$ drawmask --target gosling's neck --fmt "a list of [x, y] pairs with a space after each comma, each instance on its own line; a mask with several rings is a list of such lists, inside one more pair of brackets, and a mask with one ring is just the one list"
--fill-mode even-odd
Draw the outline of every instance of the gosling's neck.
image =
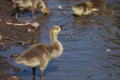
[[51, 34], [50, 37], [51, 41], [51, 45], [56, 48], [56, 50], [60, 51], [60, 54], [62, 52], [63, 48], [61, 43], [58, 39], [57, 36], [58, 38], [58, 34]]
[[[52, 45], [54, 49], [51, 57], [53, 58], [57, 58], [58, 57], [62, 54], [63, 50], [62, 44], [60, 42], [57, 38], [58, 35], [54, 34], [56, 35], [50, 35], [51, 41], [51, 45]], [[55, 50], [55, 51], [54, 52], [54, 50]]]
[[51, 45], [52, 45], [56, 44], [61, 43], [59, 42], [57, 36], [58, 38], [58, 34], [50, 34]]

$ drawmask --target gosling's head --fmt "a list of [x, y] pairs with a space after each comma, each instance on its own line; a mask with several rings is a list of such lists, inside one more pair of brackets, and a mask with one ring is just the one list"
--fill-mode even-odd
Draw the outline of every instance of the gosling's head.
[[92, 8], [92, 11], [98, 11], [98, 9], [96, 8], [94, 8], [94, 3], [91, 1], [86, 2], [87, 5], [91, 8]]
[[49, 8], [46, 6], [41, 8], [41, 12], [44, 14], [49, 14]]
[[55, 26], [51, 28], [50, 33], [52, 35], [58, 35], [58, 34], [61, 30], [60, 26]]
[[92, 8], [93, 6], [93, 2], [87, 1], [89, 2], [86, 2], [87, 5]]
[[75, 11], [79, 9], [78, 7], [74, 6], [72, 6], [72, 10]]

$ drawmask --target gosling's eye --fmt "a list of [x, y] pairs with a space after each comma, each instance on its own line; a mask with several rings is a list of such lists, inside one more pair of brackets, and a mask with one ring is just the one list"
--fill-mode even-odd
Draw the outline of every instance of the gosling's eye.
[[59, 30], [59, 28], [56, 28], [56, 30]]

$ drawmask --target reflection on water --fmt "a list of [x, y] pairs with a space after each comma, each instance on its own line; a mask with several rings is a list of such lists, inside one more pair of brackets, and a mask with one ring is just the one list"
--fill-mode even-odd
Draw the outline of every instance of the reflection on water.
[[[115, 22], [120, 20], [118, 16], [120, 16], [118, 13], [120, 10], [115, 8], [120, 5], [116, 2], [120, 0], [110, 0], [105, 2], [110, 4], [108, 5], [114, 7], [101, 12], [97, 12], [90, 16], [76, 17], [74, 17], [70, 14], [72, 13], [70, 9], [64, 9], [68, 12], [70, 12], [71, 13], [67, 15], [63, 15], [57, 7], [59, 5], [66, 6], [70, 6], [76, 3], [79, 0], [72, 1], [74, 0], [68, 0], [69, 5], [68, 3], [67, 5], [67, 0], [48, 0], [48, 6], [50, 7], [51, 11], [51, 15], [48, 17], [42, 16], [38, 18], [38, 21], [43, 23], [42, 27], [38, 30], [38, 29], [34, 32], [28, 34], [24, 32], [27, 30], [22, 30], [22, 33], [18, 33], [18, 37], [19, 35], [22, 40], [26, 39], [29, 40], [37, 40], [41, 42], [49, 43], [49, 29], [54, 25], [64, 25], [68, 26], [67, 28], [63, 29], [63, 30], [58, 37], [62, 44], [63, 44], [64, 50], [63, 54], [62, 55], [58, 60], [51, 61], [51, 63], [50, 63], [45, 71], [46, 79], [49, 80], [119, 80], [120, 78], [120, 34], [119, 29], [120, 31], [119, 25], [118, 27], [119, 22], [117, 22], [117, 25], [113, 25], [113, 19]], [[20, 65], [21, 70], [20, 72], [15, 72], [13, 73], [20, 76], [25, 80], [31, 80], [31, 69]], [[14, 46], [16, 47], [12, 47], [5, 51], [1, 52], [2, 54], [6, 53], [7, 54], [11, 54], [17, 52], [18, 52], [22, 53], [25, 49]], [[39, 80], [39, 68], [37, 71], [37, 79], [35, 80]], [[71, 38], [69, 31], [74, 36], [72, 37]], [[116, 18], [113, 16], [117, 16], [115, 21], [113, 18]], [[112, 11], [113, 12], [115, 13], [113, 15]], [[31, 36], [31, 38], [27, 38]], [[15, 65], [20, 66], [16, 64], [15, 64]], [[23, 71], [26, 70], [26, 72]], [[18, 51], [15, 50], [17, 49]]]
[[90, 27], [92, 26], [93, 16], [92, 15], [88, 15], [88, 16], [75, 17], [72, 18], [74, 19], [73, 22], [74, 20], [73, 24], [76, 28], [77, 29], [81, 29], [83, 25], [83, 27], [87, 27], [85, 26]]

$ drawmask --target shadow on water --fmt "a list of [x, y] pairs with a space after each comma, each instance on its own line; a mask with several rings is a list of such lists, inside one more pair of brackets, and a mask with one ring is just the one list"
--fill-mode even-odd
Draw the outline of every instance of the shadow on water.
[[[58, 9], [58, 5], [62, 5], [63, 7], [70, 6], [76, 3], [77, 2], [74, 2], [79, 0], [72, 1], [74, 0], [68, 0], [68, 4], [66, 0], [61, 1], [61, 0], [50, 0], [47, 2], [52, 14], [48, 17], [42, 16], [39, 17], [37, 21], [44, 24], [41, 26], [43, 27], [34, 33], [27, 34], [25, 31], [27, 30], [25, 29], [21, 32], [23, 33], [18, 34], [22, 40], [37, 40], [37, 42], [41, 42], [50, 43], [49, 38], [49, 29], [54, 25], [65, 25], [67, 26], [60, 34], [58, 38], [62, 42], [64, 49], [64, 51], [61, 57], [57, 60], [51, 61], [46, 70], [45, 69], [45, 73], [47, 80], [119, 80], [120, 78], [120, 71], [119, 73], [120, 67], [120, 34], [119, 29], [120, 31], [119, 24], [119, 13], [120, 11], [117, 6], [120, 4], [116, 4], [120, 1], [116, 0], [110, 0], [105, 2], [110, 4], [109, 5], [109, 6], [113, 6], [113, 9], [105, 10], [101, 15], [100, 13], [102, 12], [96, 13], [93, 14], [93, 15], [85, 17], [74, 17], [71, 15], [72, 13], [70, 9], [64, 9], [71, 14], [66, 15], [62, 14], [60, 10]], [[13, 74], [20, 76], [25, 80], [32, 80], [31, 75], [32, 71], [31, 68], [30, 68], [20, 65], [13, 63], [14, 60], [12, 58], [11, 62], [15, 65], [19, 66], [21, 70], [20, 72], [13, 72]], [[2, 54], [9, 57], [11, 54], [16, 53], [21, 53], [29, 47], [26, 48], [21, 46], [11, 46], [8, 50], [0, 52]], [[38, 68], [37, 73], [37, 79], [35, 80], [39, 80], [40, 74]], [[117, 25], [112, 25], [114, 24], [115, 21]], [[71, 32], [72, 36], [71, 38], [70, 34]], [[116, 18], [115, 20], [112, 18]], [[111, 14], [108, 13], [112, 12], [111, 13]]]

